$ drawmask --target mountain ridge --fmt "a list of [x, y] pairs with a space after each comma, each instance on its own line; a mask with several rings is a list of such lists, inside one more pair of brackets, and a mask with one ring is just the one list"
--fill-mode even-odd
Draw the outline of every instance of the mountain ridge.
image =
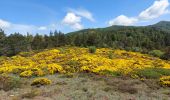
[[67, 33], [67, 34], [81, 32], [88, 31], [91, 30], [89, 31], [94, 30], [100, 30], [98, 31], [102, 30], [107, 31], [111, 31], [115, 30], [113, 31], [120, 30], [126, 28], [154, 28], [160, 30], [169, 32], [168, 31], [170, 32], [170, 21], [161, 21], [159, 22], [151, 25], [143, 26], [129, 26], [117, 25], [113, 25], [108, 27], [100, 28], [92, 28], [84, 29], [77, 31]]

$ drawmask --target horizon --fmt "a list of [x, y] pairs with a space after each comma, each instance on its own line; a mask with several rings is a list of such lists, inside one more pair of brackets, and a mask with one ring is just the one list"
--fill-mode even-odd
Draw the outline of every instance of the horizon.
[[52, 0], [48, 1], [32, 0], [4, 0], [6, 1], [1, 0], [2, 5], [0, 11], [1, 11], [0, 16], [0, 28], [4, 30], [7, 35], [13, 33], [18, 32], [22, 34], [26, 34], [28, 32], [32, 34], [37, 34], [35, 33], [44, 34], [48, 34], [52, 31], [59, 30], [64, 33], [67, 33], [77, 31], [84, 29], [88, 29], [101, 28], [108, 27], [113, 25], [128, 26], [143, 26], [152, 25], [157, 23], [161, 21], [170, 21], [169, 0], [152, 0], [146, 1], [140, 0], [138, 1], [134, 0], [130, 0], [126, 1], [120, 0], [110, 1], [112, 0], [104, 1], [100, 1], [94, 0], [90, 1], [86, 0], [81, 1], [81, 2], [77, 0], [73, 2], [68, 0], [58, 1]]

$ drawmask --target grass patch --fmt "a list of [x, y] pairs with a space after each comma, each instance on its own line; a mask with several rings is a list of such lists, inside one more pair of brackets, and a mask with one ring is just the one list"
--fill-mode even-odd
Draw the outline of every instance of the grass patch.
[[111, 71], [106, 70], [99, 72], [104, 75], [107, 75], [115, 77], [120, 76], [121, 76], [121, 73], [117, 71]]
[[137, 71], [137, 75], [144, 78], [151, 79], [157, 79], [161, 77], [162, 76], [169, 76], [170, 74], [170, 69], [158, 68], [144, 68], [146, 69], [139, 70]]
[[96, 47], [94, 46], [90, 46], [89, 49], [90, 54], [91, 53], [95, 53], [96, 51]]
[[41, 91], [37, 89], [32, 89], [31, 91], [22, 95], [22, 98], [26, 98], [31, 99], [41, 94]]

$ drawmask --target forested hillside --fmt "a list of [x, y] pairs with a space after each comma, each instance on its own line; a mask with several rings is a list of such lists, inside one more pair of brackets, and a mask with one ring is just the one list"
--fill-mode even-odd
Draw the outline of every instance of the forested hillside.
[[43, 35], [37, 34], [34, 36], [29, 33], [25, 36], [20, 33], [15, 33], [8, 36], [5, 34], [3, 30], [0, 30], [0, 55], [12, 56], [22, 51], [40, 50], [42, 49], [51, 48], [68, 45], [75, 46], [81, 46], [85, 47], [90, 46], [103, 47], [107, 47], [115, 49], [123, 49], [132, 51], [136, 51], [140, 52], [147, 53], [152, 50], [160, 50], [164, 52], [165, 52], [169, 51], [167, 46], [170, 46], [170, 22], [163, 21], [154, 25], [144, 26], [135, 27], [133, 26], [113, 26], [105, 28], [89, 29], [73, 32], [65, 34], [61, 32], [56, 31], [54, 32], [50, 32], [50, 34], [48, 35]]

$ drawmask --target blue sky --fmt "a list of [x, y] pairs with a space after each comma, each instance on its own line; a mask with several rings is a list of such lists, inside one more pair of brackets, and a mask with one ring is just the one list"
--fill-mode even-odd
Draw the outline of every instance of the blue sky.
[[132, 25], [147, 25], [151, 24], [156, 23], [162, 20], [170, 21], [169, 4], [169, 0], [0, 0], [1, 5], [0, 10], [0, 26], [5, 32], [9, 34], [15, 32], [19, 32], [25, 35], [27, 31], [33, 34], [38, 33], [44, 34], [48, 34], [50, 31], [59, 30], [66, 33], [69, 32], [83, 29], [88, 28], [107, 27], [113, 25], [123, 25], [127, 26]]

